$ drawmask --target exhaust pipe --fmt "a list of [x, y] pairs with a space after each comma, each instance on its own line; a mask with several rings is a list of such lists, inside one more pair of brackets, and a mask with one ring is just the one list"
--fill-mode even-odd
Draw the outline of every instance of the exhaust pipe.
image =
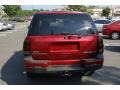
[[66, 72], [62, 75], [65, 76], [72, 76], [72, 74], [68, 71], [64, 71]]

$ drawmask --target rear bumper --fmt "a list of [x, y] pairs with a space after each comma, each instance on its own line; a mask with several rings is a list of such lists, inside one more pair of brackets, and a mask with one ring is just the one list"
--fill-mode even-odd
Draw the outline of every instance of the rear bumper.
[[[103, 55], [101, 54], [97, 55], [96, 57], [87, 59], [77, 60], [67, 60], [68, 63], [63, 64], [59, 63], [55, 64], [54, 61], [50, 60], [33, 60], [29, 57], [25, 57], [24, 61], [25, 63], [25, 65], [27, 72], [36, 73], [43, 73], [41, 74], [48, 73], [52, 73], [67, 72], [65, 71], [72, 72], [83, 72], [92, 70], [96, 70], [101, 68], [103, 64]], [[58, 60], [58, 62], [61, 61], [65, 62], [64, 61], [65, 60], [63, 60]], [[72, 62], [73, 61], [75, 62]], [[70, 63], [71, 62], [73, 63]]]
[[45, 74], [61, 74], [62, 75], [66, 73], [66, 74], [69, 73], [73, 74], [74, 73], [83, 73], [84, 72], [84, 68], [79, 67], [81, 66], [76, 65], [72, 66], [73, 65], [59, 65], [55, 66], [50, 67], [52, 66], [50, 66], [46, 68], [36, 67], [32, 68], [31, 73]]

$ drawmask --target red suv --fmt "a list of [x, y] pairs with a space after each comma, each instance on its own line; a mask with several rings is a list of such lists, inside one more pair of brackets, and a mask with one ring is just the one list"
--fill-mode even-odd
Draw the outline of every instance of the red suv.
[[91, 18], [88, 14], [79, 12], [61, 11], [56, 11], [50, 12], [42, 12], [35, 14], [30, 24], [28, 34], [24, 42], [23, 48], [25, 65], [28, 77], [30, 77], [34, 74], [38, 73], [39, 74], [56, 74], [68, 76], [74, 75], [78, 75], [82, 76], [86, 75], [90, 75], [96, 70], [101, 68], [103, 64], [103, 40], [99, 37], [95, 26]]
[[118, 21], [116, 21], [107, 25], [104, 25], [103, 28], [103, 35], [106, 35], [113, 39], [119, 39], [120, 37], [120, 20]]

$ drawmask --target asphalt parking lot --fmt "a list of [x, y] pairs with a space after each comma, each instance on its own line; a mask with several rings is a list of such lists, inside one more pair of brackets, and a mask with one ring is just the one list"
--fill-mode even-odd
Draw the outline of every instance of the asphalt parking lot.
[[79, 77], [66, 78], [62, 78], [47, 76], [42, 76], [32, 79], [27, 78], [26, 75], [24, 67], [22, 52], [22, 47], [24, 38], [26, 37], [27, 31], [27, 26], [29, 26], [25, 23], [18, 23], [15, 28], [16, 29], [4, 32], [0, 32], [0, 84], [2, 85], [6, 84], [11, 85], [112, 85], [110, 84], [115, 85], [115, 84], [119, 85], [120, 83], [120, 40], [112, 40], [106, 37], [103, 37], [105, 46], [104, 49], [104, 65], [102, 69], [97, 71], [90, 77], [83, 77], [82, 81], [80, 81]]

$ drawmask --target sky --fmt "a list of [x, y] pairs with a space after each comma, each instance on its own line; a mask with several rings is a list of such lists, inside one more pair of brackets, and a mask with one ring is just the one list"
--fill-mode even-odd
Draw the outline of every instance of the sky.
[[49, 9], [50, 10], [60, 6], [61, 5], [22, 5], [22, 7], [21, 5], [22, 9], [27, 9], [28, 10], [35, 9], [39, 9], [44, 8], [42, 9], [48, 10]]
[[[28, 9], [26, 10], [37, 9], [42, 9], [40, 8], [47, 10], [51, 10], [55, 8], [61, 7], [61, 5], [21, 5], [22, 9]], [[100, 7], [107, 7], [107, 6], [111, 7], [112, 6], [110, 5], [97, 5]], [[112, 7], [119, 7], [120, 9], [120, 5], [116, 5], [116, 6], [113, 5]], [[62, 4], [62, 6], [63, 6], [63, 5]]]

